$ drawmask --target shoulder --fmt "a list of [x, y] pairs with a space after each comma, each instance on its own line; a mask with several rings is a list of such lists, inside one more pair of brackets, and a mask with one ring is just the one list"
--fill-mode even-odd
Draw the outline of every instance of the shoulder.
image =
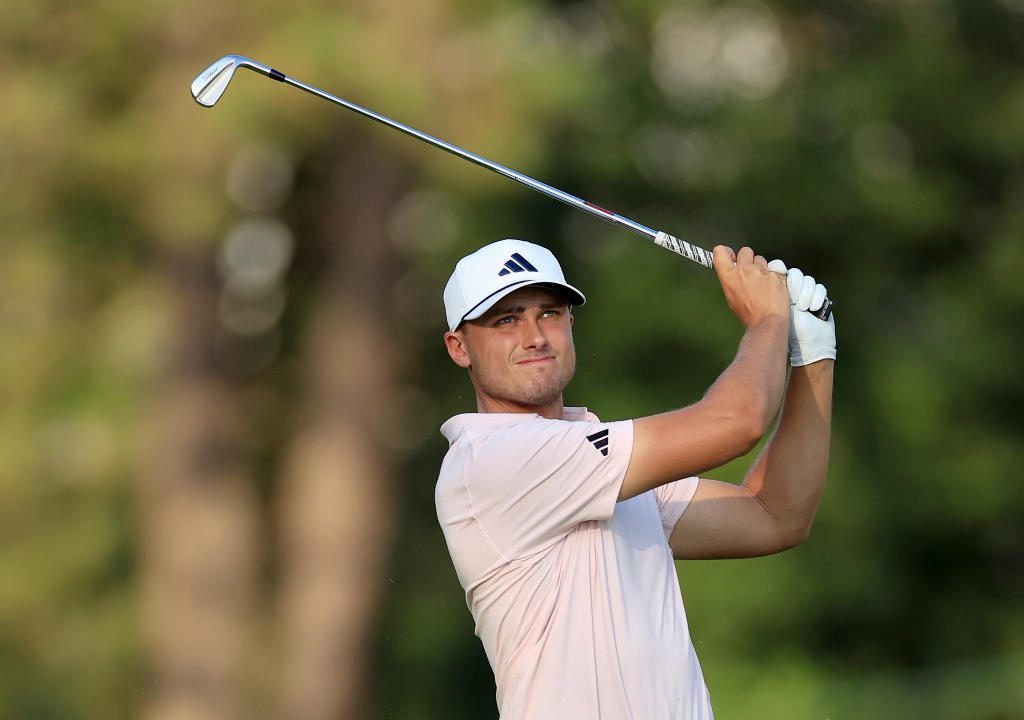
[[498, 414], [468, 413], [453, 416], [441, 426], [441, 432], [450, 443], [441, 465], [437, 487], [438, 495], [445, 488], [465, 485], [469, 476], [486, 475], [489, 467], [498, 468], [502, 466], [501, 452], [511, 450], [521, 438], [525, 421], [529, 416]]

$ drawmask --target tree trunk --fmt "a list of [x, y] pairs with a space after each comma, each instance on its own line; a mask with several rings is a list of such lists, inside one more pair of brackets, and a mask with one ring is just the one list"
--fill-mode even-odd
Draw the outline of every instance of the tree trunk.
[[345, 144], [338, 156], [341, 160], [329, 163], [325, 195], [314, 210], [323, 219], [315, 231], [323, 256], [325, 278], [319, 284], [303, 346], [303, 396], [284, 468], [280, 507], [282, 563], [281, 603], [284, 659], [282, 717], [309, 720], [335, 720], [366, 717], [372, 630], [384, 590], [395, 517], [391, 478], [394, 462], [379, 440], [381, 408], [398, 372], [401, 347], [391, 319], [390, 300], [395, 270], [387, 222], [405, 183], [406, 173], [397, 161], [362, 142]]
[[143, 628], [151, 669], [141, 715], [146, 720], [231, 720], [245, 716], [242, 705], [242, 669], [256, 570], [258, 511], [243, 450], [245, 435], [236, 385], [214, 359], [218, 329], [216, 310], [218, 284], [208, 258], [176, 258], [168, 264], [169, 290], [174, 316], [173, 355], [147, 418], [147, 430], [139, 480]]

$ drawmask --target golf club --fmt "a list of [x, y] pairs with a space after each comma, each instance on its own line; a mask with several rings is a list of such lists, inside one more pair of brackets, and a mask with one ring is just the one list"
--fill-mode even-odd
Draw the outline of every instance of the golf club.
[[[520, 183], [566, 204], [623, 227], [654, 242], [658, 245], [707, 268], [713, 268], [712, 253], [661, 231], [657, 231], [590, 202], [586, 201], [487, 159], [348, 101], [292, 78], [277, 70], [241, 55], [227, 55], [216, 61], [198, 75], [191, 85], [191, 93], [196, 102], [205, 107], [213, 107], [222, 96], [237, 68], [245, 68], [297, 88], [374, 120]], [[826, 321], [832, 313], [833, 302], [826, 298], [821, 308], [812, 314]]]

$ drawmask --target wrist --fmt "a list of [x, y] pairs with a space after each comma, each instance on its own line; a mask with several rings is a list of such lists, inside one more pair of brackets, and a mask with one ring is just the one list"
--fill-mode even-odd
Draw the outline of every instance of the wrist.
[[741, 354], [754, 353], [761, 358], [779, 356], [780, 360], [787, 357], [787, 348], [790, 323], [787, 315], [778, 315], [773, 313], [761, 316], [758, 320], [746, 327], [740, 343]]
[[791, 350], [790, 355], [790, 365], [795, 368], [802, 367], [808, 367], [825, 362], [834, 362], [836, 358], [836, 352], [834, 348], [830, 351], [814, 354], [810, 354], [796, 350]]
[[756, 329], [762, 329], [770, 331], [784, 331], [788, 334], [790, 323], [790, 313], [788, 308], [780, 312], [769, 312], [755, 319], [747, 326], [746, 330], [750, 332]]
[[801, 372], [813, 376], [832, 373], [835, 363], [835, 357], [824, 357], [811, 361], [805, 362], [799, 365], [792, 364], [793, 372]]

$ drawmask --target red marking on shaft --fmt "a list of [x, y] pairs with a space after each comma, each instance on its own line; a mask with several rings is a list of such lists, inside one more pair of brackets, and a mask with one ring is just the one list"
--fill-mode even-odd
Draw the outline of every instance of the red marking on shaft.
[[599, 211], [603, 213], [611, 216], [615, 215], [615, 213], [602, 207], [588, 201], [584, 201], [585, 205], [591, 208]]

